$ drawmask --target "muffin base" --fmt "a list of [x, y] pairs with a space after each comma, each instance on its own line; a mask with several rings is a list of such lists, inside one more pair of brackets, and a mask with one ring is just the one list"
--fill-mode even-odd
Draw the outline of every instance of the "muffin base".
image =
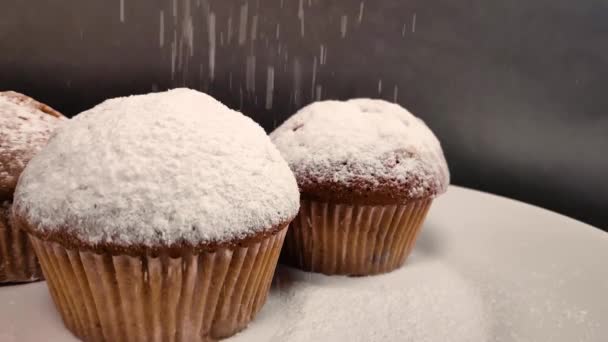
[[212, 341], [230, 336], [245, 328], [265, 303], [286, 231], [284, 227], [267, 238], [247, 245], [173, 257], [168, 255], [146, 256], [113, 255], [68, 249], [55, 242], [47, 241], [31, 236], [32, 241], [48, 283], [49, 290], [67, 328], [79, 338], [85, 341]]
[[33, 249], [27, 233], [11, 225], [8, 218], [8, 209], [6, 205], [0, 204], [0, 235], [0, 283], [19, 283], [36, 281], [42, 279], [42, 272]]
[[281, 256], [280, 262], [311, 272], [315, 272], [331, 275], [347, 275], [358, 276], [385, 273], [400, 267], [412, 250], [421, 227], [432, 202], [430, 198], [403, 204], [385, 205], [337, 204], [306, 199], [302, 199], [300, 211], [288, 230]]

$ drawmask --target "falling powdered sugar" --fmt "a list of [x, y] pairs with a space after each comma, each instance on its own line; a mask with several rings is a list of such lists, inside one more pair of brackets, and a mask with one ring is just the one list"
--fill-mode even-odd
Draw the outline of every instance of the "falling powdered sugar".
[[346, 101], [324, 101], [312, 103], [296, 113], [271, 134], [271, 138], [293, 170], [300, 185], [308, 183], [328, 182], [348, 187], [354, 184], [363, 184], [372, 189], [382, 183], [394, 184], [398, 188], [407, 187], [406, 198], [418, 198], [435, 195], [445, 191], [449, 182], [449, 171], [439, 141], [424, 123], [399, 105], [382, 100], [368, 99], [353, 99]]
[[20, 179], [15, 195], [15, 211], [40, 230], [51, 232], [61, 230], [88, 244], [106, 243], [120, 246], [141, 245], [147, 246], [170, 245], [183, 242], [190, 244], [230, 241], [252, 235], [285, 223], [295, 216], [299, 207], [299, 194], [294, 176], [261, 127], [244, 115], [230, 109], [206, 94], [187, 89], [176, 89], [166, 92], [111, 99], [75, 117], [49, 141], [48, 146], [31, 161]]
[[304, 273], [296, 270], [284, 268], [279, 269], [268, 303], [260, 315], [259, 323], [252, 324], [247, 331], [233, 338], [234, 342], [252, 340], [252, 336], [259, 335], [260, 339], [274, 342], [337, 341], [363, 342], [386, 341], [421, 342], [438, 342], [453, 341], [484, 342], [490, 340], [491, 323], [486, 313], [480, 291], [454, 270], [439, 261], [413, 262], [391, 273], [372, 277], [353, 278]]

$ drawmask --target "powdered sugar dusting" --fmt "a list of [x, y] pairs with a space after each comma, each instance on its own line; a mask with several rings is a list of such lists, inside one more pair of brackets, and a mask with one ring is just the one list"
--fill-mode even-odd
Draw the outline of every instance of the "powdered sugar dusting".
[[[272, 289], [269, 301], [261, 314], [261, 319], [274, 322], [278, 320], [276, 331], [272, 332], [272, 337], [258, 340], [299, 342], [310, 341], [359, 341], [363, 342], [378, 341], [436, 342], [453, 341], [482, 342], [491, 341], [491, 320], [484, 305], [480, 290], [448, 265], [437, 261], [427, 261], [410, 264], [389, 274], [371, 277], [354, 278], [305, 274], [299, 271], [281, 269], [275, 278], [276, 286]], [[231, 339], [235, 341], [249, 341], [258, 323], [254, 322], [244, 334]]]
[[398, 185], [403, 184], [410, 184], [408, 198], [417, 198], [429, 195], [429, 189], [436, 189], [436, 193], [444, 192], [449, 182], [449, 171], [439, 141], [424, 123], [399, 105], [380, 100], [370, 99], [354, 99], [346, 101], [320, 101], [304, 107], [271, 134], [273, 141], [288, 162], [300, 183], [306, 182], [312, 179], [323, 182], [333, 182], [347, 186], [356, 182], [363, 182], [373, 188], [380, 180]]
[[120, 245], [140, 244], [152, 246], [170, 244], [182, 241], [196, 243], [237, 239], [266, 229], [289, 220], [298, 212], [299, 194], [294, 176], [261, 127], [245, 116], [228, 108], [208, 95], [190, 89], [176, 89], [167, 92], [111, 99], [77, 116], [49, 142], [48, 147], [34, 158], [23, 173], [15, 194], [15, 208], [43, 230], [65, 229], [83, 241], [93, 244], [102, 242]]
[[8, 191], [13, 189], [1, 189], [15, 184], [21, 172], [27, 163], [45, 144], [56, 128], [63, 122], [63, 118], [59, 118], [44, 112], [37, 108], [35, 101], [20, 94], [12, 92], [0, 92], [0, 190]]

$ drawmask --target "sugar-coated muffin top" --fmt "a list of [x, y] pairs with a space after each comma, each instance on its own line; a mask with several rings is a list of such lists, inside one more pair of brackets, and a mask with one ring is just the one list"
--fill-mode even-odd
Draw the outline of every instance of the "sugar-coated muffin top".
[[45, 144], [56, 128], [66, 120], [63, 116], [51, 108], [22, 94], [11, 91], [0, 92], [0, 200], [7, 200], [11, 198], [18, 179], [25, 166], [29, 161]]
[[425, 123], [397, 104], [375, 99], [353, 99], [346, 101], [323, 101], [313, 103], [301, 109], [273, 132], [271, 138], [295, 174], [303, 196], [315, 197], [336, 202], [392, 203], [432, 197], [445, 191], [449, 183], [449, 171], [439, 141]]
[[24, 218], [35, 233], [51, 236], [67, 234], [85, 245], [135, 246], [149, 247], [202, 244], [233, 241], [263, 233], [292, 219], [299, 209], [299, 193], [295, 179], [288, 166], [261, 127], [249, 118], [229, 108], [204, 93], [184, 88], [164, 92], [110, 99], [76, 116], [52, 138], [46, 148], [33, 158], [24, 171], [15, 192], [14, 211], [16, 217]]

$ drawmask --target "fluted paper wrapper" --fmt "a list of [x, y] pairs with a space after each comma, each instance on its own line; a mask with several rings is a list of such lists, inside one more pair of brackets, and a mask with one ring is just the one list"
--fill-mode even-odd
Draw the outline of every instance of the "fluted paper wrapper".
[[165, 255], [157, 257], [97, 254], [92, 252], [66, 249], [59, 244], [31, 237], [48, 283], [49, 290], [67, 328], [83, 341], [212, 341], [232, 335], [246, 327], [265, 302], [287, 229], [282, 229], [275, 234], [261, 241], [252, 243], [246, 247], [223, 248], [212, 252], [185, 255], [175, 258]]
[[300, 212], [291, 224], [286, 236], [281, 258], [281, 262], [308, 271], [327, 274], [354, 275], [370, 275], [388, 272], [401, 266], [411, 251], [433, 199], [420, 200], [406, 204], [380, 205], [338, 204], [302, 199]]
[[0, 207], [0, 283], [17, 282], [28, 282], [38, 280], [42, 278], [42, 273], [35, 254], [28, 237], [27, 233], [11, 226], [6, 210]]

